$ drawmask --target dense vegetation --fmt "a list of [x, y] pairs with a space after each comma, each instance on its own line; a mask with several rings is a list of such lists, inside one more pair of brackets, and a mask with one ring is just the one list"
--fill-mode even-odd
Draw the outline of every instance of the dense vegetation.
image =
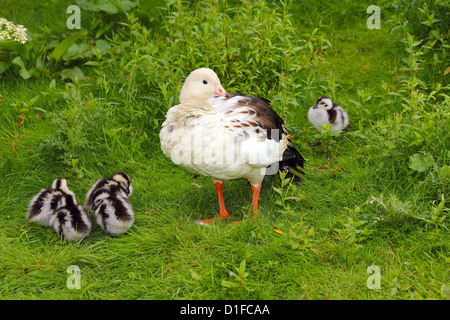
[[[444, 1], [377, 1], [381, 11], [381, 29], [368, 29], [366, 8], [373, 2], [237, 1], [158, 1], [101, 0], [50, 1], [43, 4], [22, 0], [3, 0], [0, 16], [27, 27], [27, 43], [0, 41], [0, 298], [12, 299], [449, 299], [449, 241], [448, 224], [450, 187], [449, 4]], [[158, 132], [167, 110], [177, 102], [182, 82], [190, 71], [203, 66], [215, 69], [227, 91], [258, 95], [270, 99], [275, 110], [283, 117], [296, 145], [307, 161], [304, 181], [294, 184], [282, 177], [267, 177], [261, 192], [259, 219], [250, 220], [250, 189], [243, 179], [224, 183], [225, 203], [238, 224], [216, 223], [209, 226], [195, 225], [194, 220], [218, 215], [215, 189], [208, 178], [193, 176], [171, 162], [160, 152]], [[25, 214], [31, 197], [58, 177], [65, 177], [81, 204], [93, 181], [123, 169], [131, 176], [134, 192], [130, 199], [136, 212], [136, 223], [128, 233], [119, 237], [109, 237], [94, 223], [92, 234], [77, 244], [59, 239], [54, 231], [26, 221]], [[329, 96], [349, 111], [350, 127], [337, 137], [319, 133], [306, 121], [307, 110], [321, 94]], [[68, 29], [66, 8], [74, 2], [81, 8], [81, 29]], [[66, 285], [68, 266], [77, 264], [82, 272], [80, 290], [69, 290]], [[380, 289], [367, 288], [368, 266], [380, 267]], [[320, 140], [320, 148], [309, 145]]]

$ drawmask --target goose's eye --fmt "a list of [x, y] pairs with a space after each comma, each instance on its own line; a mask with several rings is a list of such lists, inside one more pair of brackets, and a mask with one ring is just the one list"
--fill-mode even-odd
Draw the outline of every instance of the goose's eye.
[[203, 84], [207, 85], [205, 84], [209, 83], [205, 80], [203, 80]]

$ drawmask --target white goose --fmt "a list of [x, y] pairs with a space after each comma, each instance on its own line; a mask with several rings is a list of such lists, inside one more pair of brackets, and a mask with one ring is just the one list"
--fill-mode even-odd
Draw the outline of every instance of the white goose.
[[[201, 223], [208, 223], [215, 220], [225, 221], [229, 215], [225, 207], [223, 199], [223, 181], [238, 178], [245, 178], [251, 183], [253, 212], [257, 211], [261, 184], [267, 172], [267, 166], [271, 169], [279, 163], [278, 169], [288, 171], [293, 168], [303, 173], [298, 167], [303, 167], [304, 160], [300, 154], [291, 144], [282, 120], [271, 107], [268, 100], [258, 97], [226, 92], [215, 72], [207, 68], [200, 68], [192, 72], [186, 79], [179, 96], [180, 104], [169, 109], [160, 132], [161, 147], [164, 154], [176, 164], [181, 166], [191, 173], [207, 176], [212, 179], [218, 194], [220, 216], [213, 219], [197, 220]], [[290, 176], [299, 177], [291, 172]], [[279, 172], [272, 170], [272, 174]]]

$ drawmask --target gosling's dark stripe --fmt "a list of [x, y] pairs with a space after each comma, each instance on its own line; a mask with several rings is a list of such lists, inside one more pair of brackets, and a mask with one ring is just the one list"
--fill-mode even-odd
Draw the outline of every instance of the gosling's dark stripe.
[[316, 105], [318, 105], [322, 99], [330, 99], [326, 96], [322, 96], [318, 98], [316, 102]]
[[64, 209], [62, 209], [55, 212], [57, 219], [59, 223], [57, 233], [60, 237], [63, 233], [63, 229], [62, 231], [63, 224], [65, 223], [65, 218]]
[[115, 214], [118, 220], [127, 221], [129, 221], [131, 218], [127, 209], [121, 200], [118, 199], [118, 193], [115, 193], [111, 195], [111, 201], [115, 210]]
[[44, 204], [44, 201], [46, 197], [54, 192], [55, 191], [51, 189], [47, 189], [43, 191], [40, 194], [33, 204], [30, 209], [29, 219], [33, 218], [35, 216], [40, 214], [41, 209]]
[[83, 221], [82, 216], [82, 207], [80, 206], [71, 206], [67, 208], [67, 209], [70, 214], [71, 221], [71, 225], [74, 226], [75, 230], [80, 233], [84, 233], [89, 231], [89, 228], [87, 224]]
[[108, 178], [104, 178], [102, 179], [97, 183], [96, 188], [97, 189], [103, 188], [111, 182], [112, 181]]
[[120, 192], [121, 187], [120, 186], [118, 182], [112, 181], [116, 183], [115, 184], [111, 186], [111, 185], [109, 186], [97, 189], [96, 190], [92, 195], [92, 200], [96, 199], [97, 197], [103, 193], [108, 193], [106, 194], [110, 195], [114, 193]]
[[329, 110], [327, 110], [327, 111], [330, 123], [333, 124], [335, 123], [337, 115], [337, 111], [333, 108]]
[[[92, 206], [94, 205], [94, 199], [100, 194], [104, 192], [110, 193], [111, 188], [119, 185], [117, 181], [112, 180], [109, 178], [104, 178], [100, 180], [99, 181], [91, 194], [85, 203], [90, 204], [90, 208], [89, 209], [93, 210]], [[112, 186], [110, 185], [113, 184]]]
[[52, 199], [50, 204], [50, 208], [53, 210], [56, 210], [60, 204], [61, 201], [64, 197], [63, 193], [57, 192]]
[[66, 206], [70, 207], [75, 205], [75, 201], [73, 200], [75, 200], [72, 195], [67, 195], [69, 194], [65, 195], [64, 194], [66, 202]]
[[108, 231], [107, 223], [105, 221], [109, 216], [109, 215], [106, 211], [106, 205], [102, 203], [98, 208], [96, 212], [101, 217], [103, 229], [105, 232], [109, 232]]
[[[94, 211], [97, 222], [103, 230], [108, 233], [122, 232], [124, 231], [116, 231], [116, 228], [120, 229], [125, 227], [123, 224], [129, 222], [129, 221], [134, 222], [134, 214], [128, 201], [129, 188], [131, 187], [129, 176], [122, 172], [116, 172], [109, 178], [104, 178], [96, 182], [89, 192], [89, 196], [85, 204], [87, 208]], [[129, 204], [130, 208], [126, 205]]]

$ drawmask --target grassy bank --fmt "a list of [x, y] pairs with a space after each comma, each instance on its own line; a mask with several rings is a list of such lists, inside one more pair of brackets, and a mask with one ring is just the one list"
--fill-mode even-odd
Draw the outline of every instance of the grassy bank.
[[[126, 1], [115, 11], [81, 6], [81, 31], [66, 29], [68, 1], [50, 2], [44, 6], [26, 1], [9, 1], [0, 10], [0, 16], [26, 26], [30, 40], [25, 44], [27, 53], [7, 52], [6, 62], [20, 55], [24, 65], [13, 63], [0, 77], [0, 298], [10, 299], [449, 299], [449, 255], [448, 210], [450, 177], [448, 65], [448, 7], [439, 2], [419, 1], [415, 8], [398, 1], [393, 4], [381, 2], [381, 29], [369, 29], [366, 24], [369, 2], [356, 4], [324, 1], [317, 3], [241, 1], [223, 3], [207, 1], [190, 5], [175, 1], [133, 6]], [[218, 215], [216, 193], [209, 178], [189, 174], [161, 154], [158, 133], [167, 109], [177, 103], [182, 82], [189, 72], [202, 65], [215, 69], [225, 89], [267, 97], [286, 123], [301, 154], [306, 158], [305, 180], [296, 184], [271, 176], [263, 182], [258, 220], [250, 220], [251, 191], [246, 180], [224, 182], [224, 198], [233, 219], [241, 224], [219, 223], [201, 227], [193, 221]], [[136, 213], [136, 224], [124, 236], [108, 237], [94, 222], [91, 234], [78, 244], [59, 239], [54, 231], [26, 221], [25, 215], [30, 199], [58, 177], [65, 177], [81, 204], [94, 181], [121, 169], [130, 175], [134, 191], [130, 199]], [[308, 109], [321, 94], [331, 96], [349, 112], [350, 122], [348, 130], [335, 138], [319, 137], [306, 118]], [[68, 266], [77, 265], [81, 271], [81, 289], [67, 289]], [[370, 289], [367, 284], [371, 264], [380, 267], [380, 289]], [[321, 140], [321, 147], [311, 147], [309, 143]]]

